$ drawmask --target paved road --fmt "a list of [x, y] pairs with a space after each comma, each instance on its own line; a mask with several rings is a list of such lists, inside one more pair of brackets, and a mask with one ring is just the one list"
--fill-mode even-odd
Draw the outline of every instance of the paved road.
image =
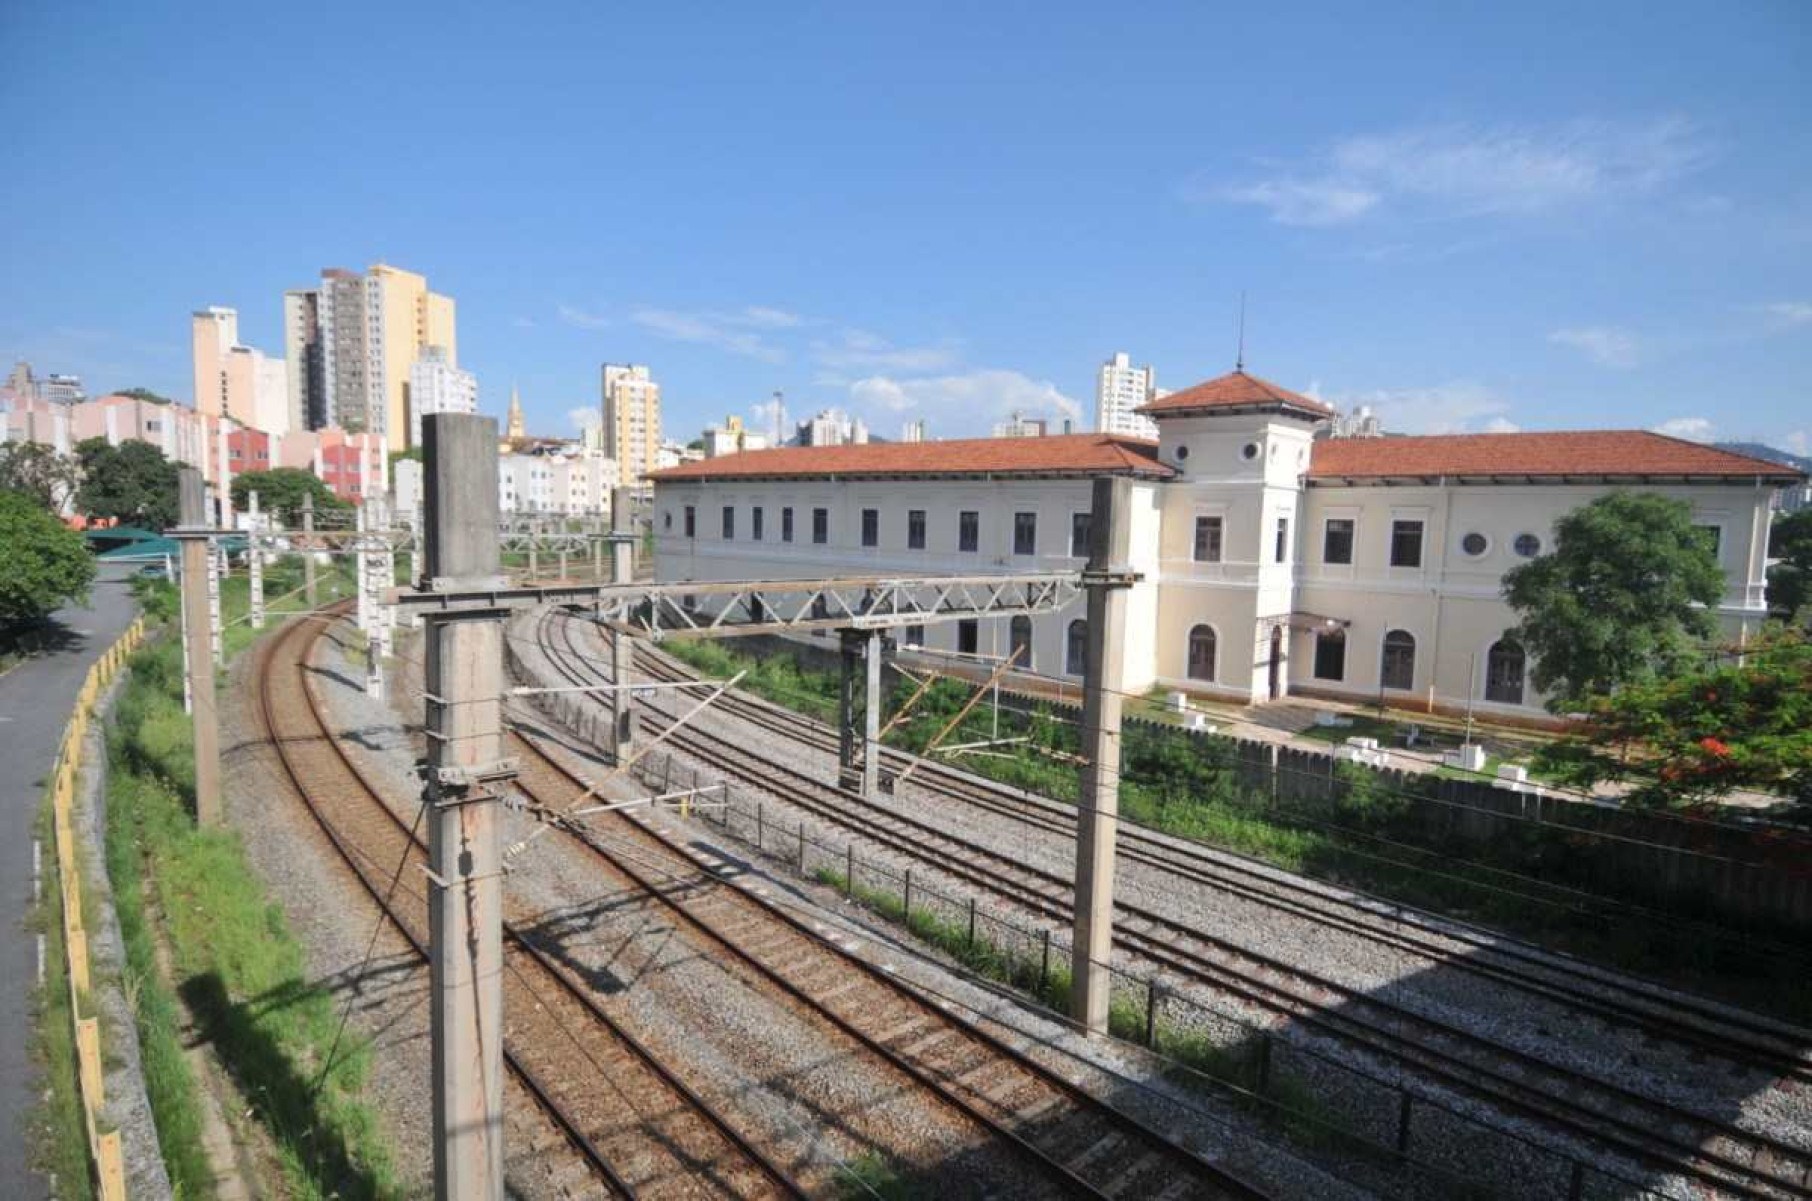
[[49, 1196], [45, 1182], [30, 1170], [24, 1125], [37, 1094], [30, 1058], [31, 994], [36, 975], [36, 936], [24, 926], [32, 901], [32, 826], [61, 733], [90, 663], [129, 625], [136, 610], [126, 584], [132, 568], [106, 567], [94, 586], [89, 607], [71, 607], [57, 613], [63, 645], [0, 676], [0, 1116], [0, 1198], [37, 1198]]

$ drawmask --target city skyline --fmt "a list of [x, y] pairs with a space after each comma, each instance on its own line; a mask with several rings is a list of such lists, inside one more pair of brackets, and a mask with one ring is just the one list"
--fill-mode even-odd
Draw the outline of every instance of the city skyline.
[[[333, 263], [401, 262], [460, 303], [460, 366], [477, 375], [486, 413], [519, 381], [534, 432], [575, 435], [572, 411], [594, 411], [601, 363], [646, 362], [663, 384], [667, 427], [688, 434], [729, 412], [751, 417], [776, 388], [796, 413], [841, 407], [886, 433], [921, 417], [934, 438], [981, 434], [1015, 410], [1092, 425], [1095, 372], [1117, 350], [1181, 388], [1231, 367], [1243, 290], [1249, 370], [1340, 405], [1371, 404], [1392, 430], [1635, 427], [1812, 449], [1812, 172], [1800, 123], [1812, 32], [1789, 5], [1718, 14], [1666, 5], [1569, 14], [1566, 46], [1551, 39], [1557, 7], [1469, 20], [1430, 8], [1414, 39], [1350, 31], [1337, 8], [1295, 25], [1163, 9], [1116, 18], [1112, 40], [1137, 52], [1109, 55], [1093, 22], [1059, 10], [1035, 29], [984, 14], [739, 15], [705, 25], [644, 13], [624, 18], [643, 54], [625, 79], [632, 106], [587, 92], [579, 69], [600, 27], [545, 18], [499, 33], [381, 13], [366, 31], [374, 48], [415, 39], [450, 63], [483, 61], [501, 103], [483, 112], [449, 85], [431, 84], [423, 137], [348, 123], [377, 85], [348, 74], [344, 94], [280, 81], [350, 18], [330, 10], [317, 31], [277, 22], [259, 55], [222, 54], [223, 83], [243, 101], [195, 118], [179, 84], [144, 71], [203, 16], [120, 13], [86, 43], [68, 13], [9, 12], [0, 32], [46, 68], [93, 78], [94, 89], [54, 105], [13, 78], [0, 92], [26, 161], [99, 163], [157, 186], [14, 193], [1, 239], [17, 284], [0, 317], [0, 356], [83, 377], [92, 393], [142, 385], [189, 401], [188, 314], [215, 304], [238, 310], [243, 341], [275, 356], [285, 345], [283, 298]], [[277, 118], [294, 124], [286, 163], [382, 162], [370, 181], [336, 170], [318, 187], [246, 170], [248, 149], [172, 174], [175, 112], [224, 147], [256, 146]], [[448, 144], [483, 169], [454, 188], [433, 189]], [[621, 164], [634, 163], [645, 186], [622, 188]], [[935, 56], [899, 52], [938, 33]]]

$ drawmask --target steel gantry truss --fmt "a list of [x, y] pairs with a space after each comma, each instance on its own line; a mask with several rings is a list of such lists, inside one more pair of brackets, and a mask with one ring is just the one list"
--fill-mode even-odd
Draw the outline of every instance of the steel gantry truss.
[[590, 606], [600, 621], [654, 641], [677, 636], [710, 638], [827, 629], [884, 630], [949, 621], [1053, 613], [1073, 604], [1084, 596], [1084, 575], [1074, 571], [994, 576], [881, 576], [828, 579], [714, 582], [511, 585], [499, 579], [495, 588], [476, 589], [430, 580], [424, 590], [394, 590], [386, 597], [388, 603], [424, 613], [514, 609], [546, 603]]

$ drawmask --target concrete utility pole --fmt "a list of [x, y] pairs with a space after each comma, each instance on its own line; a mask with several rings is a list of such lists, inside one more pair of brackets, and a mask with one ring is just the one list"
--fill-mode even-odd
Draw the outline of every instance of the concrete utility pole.
[[[424, 614], [429, 773], [424, 794], [430, 821], [433, 1128], [436, 1196], [441, 1201], [501, 1201], [504, 1194], [502, 1010], [501, 885], [497, 833], [497, 781], [511, 773], [501, 758], [502, 610]], [[434, 590], [501, 587], [495, 419], [463, 414], [434, 414], [424, 417], [427, 585]]]
[[258, 492], [254, 490], [249, 493], [248, 577], [249, 581], [249, 622], [252, 629], [263, 630], [265, 623], [263, 576], [263, 557], [260, 547], [260, 505]]
[[302, 527], [304, 535], [303, 558], [305, 596], [306, 606], [311, 609], [317, 605], [315, 550], [312, 537], [314, 530], [314, 509], [312, 493], [305, 493], [302, 504]]
[[[864, 798], [875, 799], [879, 794], [879, 766], [884, 636], [880, 631], [845, 630], [841, 632], [840, 757], [839, 783], [842, 788], [859, 789]], [[858, 743], [855, 725], [855, 663], [858, 658], [864, 662], [863, 713], [863, 731]]]
[[216, 667], [224, 666], [224, 658], [221, 595], [222, 582], [227, 572], [227, 552], [224, 544], [210, 543], [207, 583], [212, 659]]
[[[636, 717], [631, 690], [622, 686], [633, 682], [634, 664], [634, 641], [621, 630], [613, 627], [610, 632], [612, 682], [619, 686], [610, 693], [613, 721], [612, 754], [620, 765], [631, 752], [636, 737]], [[618, 486], [613, 492], [611, 549], [612, 583], [626, 584], [632, 582], [634, 546], [631, 489]]]
[[383, 599], [388, 590], [395, 586], [396, 549], [395, 536], [395, 520], [387, 499], [380, 499], [375, 505], [381, 537], [378, 578], [374, 580], [373, 601], [382, 658], [387, 659], [394, 654], [395, 608], [384, 603]]
[[366, 544], [368, 527], [368, 503], [361, 499], [356, 510], [356, 526], [354, 544], [354, 555], [357, 578], [356, 626], [361, 632], [368, 631], [371, 623], [370, 600], [371, 593], [370, 568], [370, 552]]
[[1107, 1032], [1112, 979], [1107, 966], [1112, 953], [1113, 893], [1116, 847], [1127, 590], [1136, 578], [1129, 570], [1131, 481], [1123, 478], [1096, 478], [1093, 487], [1089, 561], [1083, 577], [1087, 592], [1086, 648], [1080, 779], [1074, 916], [1071, 1015], [1092, 1034]]
[[215, 673], [211, 657], [202, 651], [210, 637], [210, 594], [217, 595], [212, 587], [211, 550], [207, 506], [200, 470], [183, 466], [179, 471], [179, 526], [172, 534], [182, 545], [182, 604], [185, 645], [192, 649], [186, 657], [187, 685], [193, 720], [197, 823], [202, 826], [217, 826], [221, 820], [219, 739]]

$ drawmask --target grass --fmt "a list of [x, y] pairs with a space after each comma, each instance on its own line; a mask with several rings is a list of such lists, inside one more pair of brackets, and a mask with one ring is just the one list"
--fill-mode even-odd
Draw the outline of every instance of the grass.
[[879, 1197], [883, 1201], [928, 1201], [934, 1194], [904, 1176], [886, 1156], [872, 1150], [867, 1151], [840, 1165], [834, 1196], [845, 1201]]
[[[1122, 739], [1121, 815], [1131, 822], [1263, 860], [1272, 865], [1414, 906], [1486, 924], [1573, 954], [1745, 1004], [1797, 1021], [1812, 1021], [1812, 980], [1796, 957], [1767, 951], [1769, 940], [1792, 947], [1799, 936], [1788, 930], [1742, 930], [1693, 897], [1671, 898], [1655, 892], [1653, 880], [1618, 869], [1589, 843], [1552, 827], [1527, 828], [1487, 842], [1444, 837], [1424, 820], [1430, 803], [1387, 786], [1380, 775], [1352, 765], [1340, 764], [1328, 797], [1279, 797], [1241, 782], [1232, 740], [1129, 722]], [[1000, 734], [1028, 739], [999, 757], [964, 756], [961, 767], [1009, 786], [1073, 804], [1079, 799], [1079, 778], [1070, 757], [1081, 749], [1073, 714], [1036, 706], [1028, 711], [1002, 711]], [[837, 679], [831, 673], [803, 669], [787, 654], [754, 658], [717, 642], [672, 641], [664, 647], [702, 672], [725, 677], [748, 670], [741, 686], [765, 698], [835, 722]], [[889, 738], [889, 744], [920, 753], [971, 694], [968, 684], [941, 680]], [[951, 744], [989, 737], [992, 718], [985, 702], [945, 739]], [[1356, 713], [1354, 726], [1323, 730], [1324, 737], [1379, 736], [1382, 743], [1392, 721]], [[1660, 909], [1668, 919], [1653, 922], [1621, 908], [1632, 905]], [[1583, 902], [1573, 890], [1620, 908], [1608, 911]]]
[[[229, 828], [199, 829], [193, 819], [194, 774], [189, 721], [181, 709], [181, 647], [171, 635], [134, 654], [111, 724], [107, 857], [120, 903], [149, 1090], [167, 1160], [184, 1196], [212, 1196], [214, 1183], [199, 1145], [201, 1122], [198, 1088], [182, 1052], [180, 998], [276, 1149], [284, 1196], [376, 1199], [400, 1195], [384, 1133], [361, 1093], [369, 1066], [369, 1048], [344, 1037], [332, 994], [309, 982], [304, 952], [251, 867], [239, 836]], [[222, 591], [227, 619], [245, 610], [245, 581], [237, 580]], [[256, 636], [247, 627], [227, 627], [227, 648], [237, 652]], [[158, 970], [154, 949], [160, 933], [169, 952], [170, 979]], [[153, 584], [148, 611], [167, 613], [169, 597]], [[280, 591], [272, 571], [267, 576], [267, 597]]]
[[56, 882], [61, 865], [57, 862], [55, 840], [51, 835], [51, 805], [47, 788], [36, 826], [43, 849], [45, 885], [35, 918], [45, 936], [47, 970], [44, 981], [35, 991], [34, 1061], [42, 1073], [43, 1090], [32, 1120], [32, 1141], [35, 1163], [54, 1183], [54, 1195], [66, 1201], [85, 1201], [94, 1196], [84, 1113], [78, 1089], [78, 1073], [66, 956], [61, 891]]

